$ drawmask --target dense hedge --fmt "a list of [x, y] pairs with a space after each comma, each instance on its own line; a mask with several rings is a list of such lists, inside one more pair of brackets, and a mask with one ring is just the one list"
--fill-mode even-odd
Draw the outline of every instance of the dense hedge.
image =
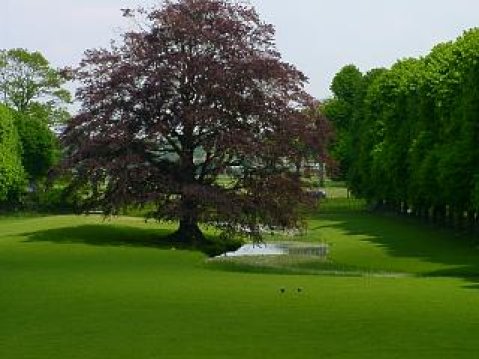
[[[349, 163], [345, 175], [352, 191], [379, 206], [458, 226], [472, 225], [476, 222], [479, 209], [479, 28], [467, 32], [456, 41], [438, 45], [426, 57], [418, 59], [403, 59], [387, 70], [375, 70], [362, 77], [362, 84], [349, 101], [354, 106], [347, 129], [340, 132], [348, 146], [342, 153], [342, 160]], [[340, 101], [348, 101], [336, 94], [335, 98], [325, 104], [324, 113], [331, 113], [334, 122], [334, 109]], [[345, 74], [343, 69], [337, 76]]]
[[25, 186], [25, 173], [21, 161], [21, 147], [18, 136], [10, 110], [0, 104], [0, 207], [10, 203], [18, 201], [19, 197]]

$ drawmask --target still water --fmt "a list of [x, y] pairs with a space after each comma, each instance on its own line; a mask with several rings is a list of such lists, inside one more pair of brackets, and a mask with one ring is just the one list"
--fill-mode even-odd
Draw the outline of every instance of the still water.
[[292, 243], [264, 243], [262, 244], [248, 244], [244, 245], [236, 251], [224, 253], [222, 256], [230, 257], [253, 256], [283, 255], [292, 255], [315, 256], [319, 256], [323, 257], [327, 256], [329, 250], [329, 246], [325, 244], [318, 244], [314, 245], [310, 244]]

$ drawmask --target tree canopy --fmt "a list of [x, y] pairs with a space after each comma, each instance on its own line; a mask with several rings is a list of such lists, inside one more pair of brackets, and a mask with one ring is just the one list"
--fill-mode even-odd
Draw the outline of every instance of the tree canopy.
[[62, 75], [61, 71], [52, 68], [49, 63], [41, 53], [37, 52], [30, 52], [24, 49], [11, 49], [9, 50], [0, 50], [0, 99], [8, 106], [19, 112], [26, 112], [33, 108], [37, 110], [40, 106], [51, 114], [50, 119], [53, 122], [61, 122], [61, 119], [65, 119], [65, 110], [62, 106], [70, 101], [70, 94], [63, 86], [67, 80]]
[[[107, 49], [89, 50], [73, 76], [84, 85], [77, 91], [83, 107], [70, 123], [62, 140], [68, 151], [64, 166], [73, 176], [73, 186], [90, 188], [85, 199], [85, 208], [98, 207], [106, 213], [117, 213], [123, 206], [155, 203], [155, 210], [151, 215], [160, 220], [179, 220], [178, 238], [187, 241], [202, 240], [199, 223], [217, 227], [224, 235], [241, 234], [259, 238], [261, 226], [297, 227], [302, 224], [298, 205], [306, 201], [300, 182], [291, 169], [291, 165], [301, 149], [297, 142], [305, 141], [312, 124], [310, 113], [312, 98], [303, 90], [307, 77], [293, 66], [282, 61], [274, 41], [274, 28], [261, 20], [253, 8], [239, 3], [216, 0], [165, 1], [161, 7], [148, 11], [143, 9], [124, 11], [125, 16], [137, 16], [141, 28], [124, 34], [122, 42]], [[227, 174], [231, 180], [229, 186], [219, 185], [218, 177]], [[314, 144], [321, 150], [323, 142]]]
[[355, 141], [354, 141], [356, 121], [355, 122], [356, 111], [364, 96], [363, 75], [355, 65], [346, 65], [335, 76], [330, 87], [333, 94], [333, 98], [328, 100], [321, 106], [321, 110], [324, 114], [331, 122], [334, 127], [336, 136], [331, 148], [331, 152], [332, 156], [337, 163], [337, 168], [335, 168], [336, 178], [347, 179], [350, 173], [350, 168], [355, 155]]
[[352, 159], [348, 174], [349, 185], [357, 195], [367, 198], [373, 203], [402, 212], [412, 213], [423, 218], [462, 226], [467, 218], [470, 225], [476, 222], [478, 213], [479, 143], [478, 121], [479, 117], [479, 29], [474, 29], [467, 32], [456, 41], [437, 45], [425, 58], [400, 60], [389, 69], [371, 72], [364, 77], [362, 100], [355, 106], [352, 116], [355, 122], [346, 135], [357, 139], [354, 146], [356, 155]]

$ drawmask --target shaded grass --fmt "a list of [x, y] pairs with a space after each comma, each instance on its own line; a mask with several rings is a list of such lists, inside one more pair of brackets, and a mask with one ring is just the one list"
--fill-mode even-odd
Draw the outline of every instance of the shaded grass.
[[329, 198], [329, 197], [320, 201], [319, 206], [321, 214], [328, 213], [349, 212], [347, 213], [354, 212], [364, 212], [366, 208], [366, 201], [362, 199], [348, 198], [341, 197], [335, 198]]
[[118, 226], [108, 226], [97, 224], [90, 224], [63, 228], [55, 228], [37, 232], [25, 233], [28, 239], [27, 242], [50, 242], [58, 244], [81, 244], [101, 246], [117, 246], [140, 247], [170, 248], [174, 243], [170, 241], [168, 236], [172, 234], [172, 230], [164, 228], [160, 229], [147, 229], [131, 227], [122, 225]]
[[[138, 227], [142, 224], [138, 219], [131, 219], [135, 225], [134, 227], [120, 224], [114, 224], [116, 220], [112, 222], [107, 221], [101, 224], [88, 224], [49, 229], [28, 233], [22, 233], [28, 238], [27, 242], [47, 242], [59, 244], [81, 244], [101, 246], [113, 246], [140, 247], [164, 249], [180, 249], [185, 250], [194, 249], [202, 252], [208, 255], [217, 255], [229, 251], [237, 249], [241, 244], [239, 240], [219, 241], [213, 232], [207, 230], [205, 241], [197, 244], [193, 249], [191, 244], [179, 242], [176, 237], [172, 236], [177, 225], [164, 223], [159, 227], [153, 223], [148, 226], [145, 222], [145, 228]], [[120, 221], [125, 219], [119, 218]]]
[[474, 236], [458, 236], [451, 232], [428, 227], [411, 220], [401, 218], [382, 216], [366, 213], [338, 213], [334, 214], [325, 214], [320, 218], [311, 221], [311, 241], [320, 238], [332, 245], [332, 258], [338, 263], [353, 265], [373, 270], [397, 271], [426, 276], [446, 276], [459, 277], [472, 280], [479, 276], [479, 252]]

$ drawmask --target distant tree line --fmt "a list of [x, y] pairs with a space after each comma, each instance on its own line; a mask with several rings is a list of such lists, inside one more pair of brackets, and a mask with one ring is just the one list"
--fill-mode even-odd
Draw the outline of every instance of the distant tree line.
[[479, 199], [479, 29], [472, 29], [455, 41], [437, 45], [427, 56], [417, 59], [401, 59], [389, 69], [376, 69], [363, 74], [353, 65], [346, 66], [336, 75], [331, 88], [335, 96], [324, 104], [322, 111], [334, 123], [337, 133], [337, 139], [332, 150], [341, 170], [340, 176], [344, 178], [355, 195], [368, 199], [371, 204], [377, 207], [417, 216], [427, 220], [462, 228], [473, 228], [478, 221]]

